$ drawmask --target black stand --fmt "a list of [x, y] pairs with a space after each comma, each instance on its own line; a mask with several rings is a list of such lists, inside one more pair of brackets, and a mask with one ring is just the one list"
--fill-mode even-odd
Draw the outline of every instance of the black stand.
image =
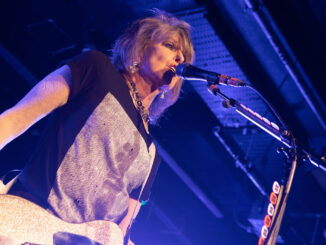
[[309, 161], [310, 163], [326, 172], [326, 160], [324, 156], [319, 156], [306, 147], [296, 142], [295, 138], [291, 134], [289, 130], [282, 130], [279, 126], [258, 114], [249, 108], [233, 99], [228, 97], [220, 92], [219, 88], [213, 83], [209, 82], [208, 84], [209, 90], [213, 95], [222, 97], [224, 99], [223, 106], [227, 108], [232, 107], [241, 115], [247, 119], [284, 144], [288, 148], [282, 148], [281, 150], [287, 157], [287, 168], [289, 168], [281, 186], [278, 200], [275, 207], [275, 211], [270, 228], [270, 231], [264, 240], [263, 244], [274, 245], [278, 235], [282, 220], [290, 190], [298, 163], [298, 159], [305, 161]]
[[273, 245], [277, 243], [276, 242], [279, 231], [284, 213], [287, 202], [287, 201], [294, 176], [298, 161], [297, 154], [297, 153], [282, 148], [280, 151], [282, 151], [285, 155], [287, 159], [286, 166], [284, 168], [289, 169], [285, 175], [285, 177], [283, 181], [282, 179], [282, 184], [280, 189], [280, 193], [278, 199], [278, 201], [275, 208], [275, 214], [272, 220], [272, 225], [271, 223], [270, 231], [267, 236], [265, 240], [265, 244], [269, 245]]

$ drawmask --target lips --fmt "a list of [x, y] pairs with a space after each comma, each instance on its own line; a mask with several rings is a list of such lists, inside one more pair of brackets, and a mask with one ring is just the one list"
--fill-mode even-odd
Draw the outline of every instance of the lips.
[[171, 71], [175, 74], [176, 72], [176, 68], [174, 67], [169, 67]]

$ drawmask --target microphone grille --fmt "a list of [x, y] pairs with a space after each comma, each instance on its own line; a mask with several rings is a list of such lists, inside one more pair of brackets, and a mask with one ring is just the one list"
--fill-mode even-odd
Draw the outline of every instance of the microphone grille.
[[180, 63], [182, 64], [178, 64], [176, 68], [176, 73], [177, 75], [182, 77], [183, 75], [183, 73], [184, 67], [188, 64], [184, 63]]

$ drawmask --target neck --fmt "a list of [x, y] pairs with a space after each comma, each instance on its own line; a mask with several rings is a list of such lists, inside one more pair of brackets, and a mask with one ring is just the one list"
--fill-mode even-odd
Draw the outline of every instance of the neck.
[[136, 85], [137, 89], [142, 100], [143, 106], [147, 109], [148, 109], [154, 100], [157, 95], [161, 92], [160, 89], [156, 88], [153, 88], [152, 84], [146, 81], [140, 76], [136, 73], [129, 77]]

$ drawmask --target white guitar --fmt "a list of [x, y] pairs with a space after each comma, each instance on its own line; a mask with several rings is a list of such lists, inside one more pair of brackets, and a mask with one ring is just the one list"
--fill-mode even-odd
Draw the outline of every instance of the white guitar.
[[70, 237], [70, 242], [66, 244], [82, 244], [123, 245], [123, 233], [117, 224], [107, 221], [100, 220], [78, 224], [73, 224], [65, 222], [51, 214], [39, 206], [29, 201], [19, 197], [10, 195], [0, 195], [0, 245], [33, 244], [51, 245], [54, 244], [65, 244], [61, 242], [69, 235]]

